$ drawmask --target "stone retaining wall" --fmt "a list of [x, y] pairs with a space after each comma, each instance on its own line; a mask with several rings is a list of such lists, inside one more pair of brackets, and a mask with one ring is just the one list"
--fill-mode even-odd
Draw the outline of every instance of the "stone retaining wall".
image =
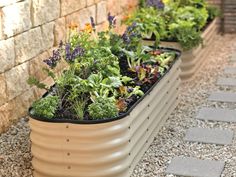
[[41, 61], [45, 59], [51, 54], [53, 47], [57, 46], [61, 39], [65, 40], [66, 36], [67, 26], [73, 22], [78, 24], [79, 28], [83, 28], [84, 24], [89, 22], [89, 17], [93, 16], [97, 24], [97, 29], [100, 30], [104, 27], [105, 22], [107, 18], [107, 13], [111, 12], [112, 15], [116, 15], [118, 20], [123, 16], [125, 10], [131, 9], [137, 5], [138, 0], [0, 0], [0, 132], [4, 131], [13, 121], [27, 114], [27, 109], [33, 101], [41, 95], [43, 92], [35, 88], [30, 88], [27, 82], [29, 75], [34, 75], [47, 83], [51, 83], [51, 80], [41, 71], [41, 67], [45, 64]]

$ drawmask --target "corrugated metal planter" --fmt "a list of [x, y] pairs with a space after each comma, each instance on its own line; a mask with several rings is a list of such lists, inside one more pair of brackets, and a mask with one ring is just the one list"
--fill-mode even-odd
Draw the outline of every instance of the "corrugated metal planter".
[[[206, 59], [207, 61], [207, 55], [210, 50], [212, 47], [212, 43], [214, 39], [218, 32], [218, 26], [217, 19], [216, 19], [210, 23], [208, 27], [204, 30], [201, 36], [202, 36], [203, 40], [203, 45], [201, 45], [193, 49], [186, 51], [184, 51], [178, 42], [161, 42], [161, 46], [165, 47], [169, 47], [176, 48], [182, 51], [182, 57], [181, 55], [182, 63], [180, 67], [182, 72], [180, 76], [182, 81], [188, 81], [194, 78], [194, 75], [203, 64]], [[149, 43], [150, 44], [152, 42], [144, 41], [145, 44]]]
[[142, 156], [153, 140], [156, 134], [162, 125], [176, 106], [178, 102], [178, 96], [180, 81], [179, 77], [180, 71], [180, 60], [177, 60], [172, 67], [153, 89], [134, 108], [128, 115], [120, 119], [101, 123], [87, 124], [59, 122], [55, 123], [42, 121], [31, 118], [30, 120], [32, 148], [34, 175], [36, 177], [127, 177], [131, 175], [135, 166]]

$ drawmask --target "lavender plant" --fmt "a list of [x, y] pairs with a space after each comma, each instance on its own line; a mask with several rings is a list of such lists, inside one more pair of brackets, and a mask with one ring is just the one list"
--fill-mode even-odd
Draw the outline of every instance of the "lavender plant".
[[154, 7], [158, 9], [164, 9], [165, 6], [163, 2], [161, 1], [163, 0], [147, 0], [146, 2], [146, 6], [150, 7]]

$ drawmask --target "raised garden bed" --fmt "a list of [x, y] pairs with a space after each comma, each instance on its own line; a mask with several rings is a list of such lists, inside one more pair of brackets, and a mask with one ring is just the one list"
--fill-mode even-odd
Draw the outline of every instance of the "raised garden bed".
[[[121, 177], [130, 176], [135, 166], [142, 156], [153, 140], [156, 134], [178, 103], [178, 97], [180, 81], [180, 60], [177, 58], [171, 67], [160, 80], [156, 82], [144, 96], [139, 99], [142, 100], [129, 109], [126, 114], [116, 119], [111, 119], [92, 122], [59, 120], [57, 121], [50, 119], [41, 120], [33, 116], [30, 120], [31, 133], [30, 137], [32, 142], [32, 153], [33, 157], [32, 164], [34, 168], [34, 176], [37, 177], [113, 177]], [[178, 54], [179, 59], [180, 52], [176, 51]]]

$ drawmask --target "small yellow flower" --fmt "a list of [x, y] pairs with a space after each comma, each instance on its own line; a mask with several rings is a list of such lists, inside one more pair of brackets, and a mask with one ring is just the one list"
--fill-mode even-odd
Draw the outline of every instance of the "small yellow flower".
[[164, 4], [168, 4], [170, 1], [171, 0], [162, 0]]
[[90, 23], [86, 23], [84, 29], [82, 31], [89, 33], [92, 33], [93, 29], [92, 25]]

